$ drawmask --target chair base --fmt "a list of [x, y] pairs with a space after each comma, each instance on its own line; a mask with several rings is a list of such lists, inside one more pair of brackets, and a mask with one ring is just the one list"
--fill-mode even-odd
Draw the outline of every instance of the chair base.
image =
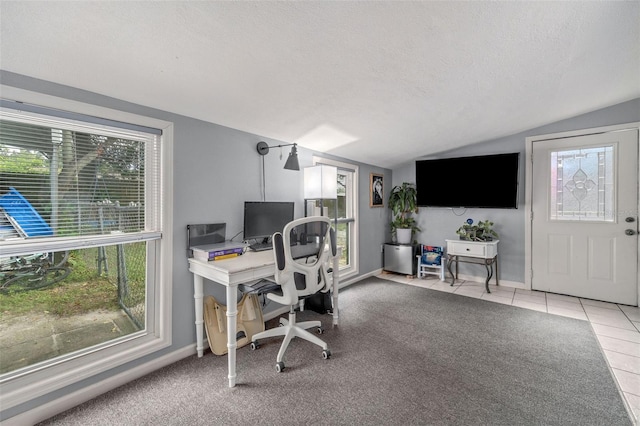
[[285, 352], [289, 344], [294, 337], [298, 337], [322, 347], [324, 351], [328, 351], [328, 345], [318, 337], [307, 330], [314, 327], [318, 327], [318, 333], [322, 334], [322, 325], [320, 321], [308, 321], [296, 323], [296, 312], [292, 306], [289, 315], [289, 319], [280, 318], [280, 326], [273, 328], [254, 334], [252, 338], [252, 348], [257, 348], [257, 340], [272, 337], [285, 336], [277, 356], [277, 363], [283, 362]]

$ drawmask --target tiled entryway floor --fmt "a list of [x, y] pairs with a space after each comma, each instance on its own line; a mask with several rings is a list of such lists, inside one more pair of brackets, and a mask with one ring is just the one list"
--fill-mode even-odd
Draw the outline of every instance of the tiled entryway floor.
[[402, 283], [510, 305], [556, 315], [560, 315], [590, 322], [605, 357], [624, 397], [635, 417], [637, 425], [640, 421], [640, 308], [542, 292], [519, 289], [510, 287], [490, 285], [490, 293], [485, 292], [485, 283], [459, 280], [452, 287], [449, 282], [441, 282], [437, 277], [415, 278], [384, 272], [377, 277]]

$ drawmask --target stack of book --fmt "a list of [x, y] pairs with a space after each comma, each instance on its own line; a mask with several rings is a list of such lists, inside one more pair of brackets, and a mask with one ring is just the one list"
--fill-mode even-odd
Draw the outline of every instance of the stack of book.
[[244, 253], [246, 245], [241, 243], [233, 243], [226, 241], [228, 242], [199, 246], [192, 246], [193, 257], [196, 259], [206, 261], [213, 261], [237, 257]]

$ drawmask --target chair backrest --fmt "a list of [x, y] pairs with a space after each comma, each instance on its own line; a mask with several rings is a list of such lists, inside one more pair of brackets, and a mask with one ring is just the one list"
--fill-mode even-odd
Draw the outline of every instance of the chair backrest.
[[326, 292], [331, 288], [332, 281], [327, 271], [330, 261], [337, 253], [335, 234], [329, 218], [321, 216], [312, 216], [294, 220], [286, 225], [281, 233], [275, 233], [272, 238], [274, 255], [276, 265], [275, 280], [281, 287], [282, 297], [269, 295], [269, 298], [282, 304], [293, 305], [301, 298], [321, 291]]
[[420, 245], [421, 257], [421, 263], [428, 265], [441, 265], [444, 252], [443, 247], [426, 245]]

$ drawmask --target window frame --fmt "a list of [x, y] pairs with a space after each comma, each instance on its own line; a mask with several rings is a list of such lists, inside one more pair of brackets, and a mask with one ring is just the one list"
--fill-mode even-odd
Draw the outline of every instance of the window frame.
[[344, 171], [351, 174], [351, 179], [347, 178], [347, 186], [346, 190], [347, 204], [347, 210], [350, 210], [352, 217], [342, 218], [338, 218], [337, 223], [348, 223], [350, 247], [348, 251], [349, 255], [349, 266], [340, 268], [340, 280], [342, 281], [348, 278], [355, 276], [359, 273], [359, 266], [358, 262], [359, 256], [359, 228], [358, 224], [359, 202], [358, 185], [359, 167], [354, 164], [338, 161], [313, 155], [312, 160], [313, 165], [325, 164], [337, 167], [339, 171]]
[[[2, 392], [0, 396], [0, 405], [3, 411], [63, 388], [75, 384], [98, 374], [138, 359], [172, 345], [172, 265], [173, 249], [171, 228], [173, 221], [173, 140], [174, 126], [171, 122], [21, 89], [9, 86], [0, 85], [2, 98], [59, 110], [133, 124], [162, 130], [159, 145], [158, 185], [163, 198], [152, 200], [160, 211], [160, 233], [134, 233], [129, 237], [136, 241], [147, 240], [147, 280], [149, 284], [147, 292], [147, 320], [145, 330], [67, 356], [63, 356], [26, 369], [8, 373], [1, 377]], [[2, 254], [39, 250], [53, 246], [61, 247], [69, 237], [55, 238], [30, 239], [3, 245]], [[75, 238], [74, 246], [95, 246], [97, 240], [93, 237]], [[107, 236], [99, 239], [100, 246], [115, 242]]]

